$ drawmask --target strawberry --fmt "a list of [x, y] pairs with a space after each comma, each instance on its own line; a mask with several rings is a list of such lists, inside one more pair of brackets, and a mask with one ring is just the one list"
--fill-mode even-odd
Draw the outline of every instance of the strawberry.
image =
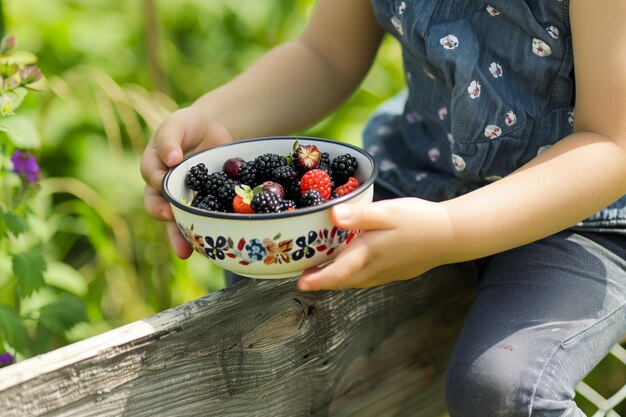
[[235, 212], [235, 213], [246, 214], [253, 214], [254, 212], [249, 203], [245, 203], [243, 198], [237, 194], [233, 200], [233, 201], [232, 205]]
[[318, 148], [314, 145], [297, 145], [292, 155], [293, 164], [297, 171], [302, 174], [307, 171], [316, 168], [320, 161], [322, 156]]
[[308, 191], [314, 189], [318, 191], [324, 200], [328, 200], [330, 197], [332, 188], [330, 176], [327, 172], [320, 169], [313, 169], [306, 172], [302, 177], [300, 183], [300, 193], [303, 194]]
[[333, 194], [337, 196], [335, 197], [340, 197], [349, 193], [353, 191], [358, 188], [360, 184], [359, 183], [357, 179], [353, 177], [349, 177], [348, 181], [344, 184], [340, 186], [335, 189]]
[[245, 214], [251, 214], [255, 211], [251, 208], [250, 204], [254, 195], [260, 192], [263, 186], [258, 186], [253, 189], [246, 185], [242, 185], [235, 187], [236, 196], [234, 197], [232, 205], [235, 212]]

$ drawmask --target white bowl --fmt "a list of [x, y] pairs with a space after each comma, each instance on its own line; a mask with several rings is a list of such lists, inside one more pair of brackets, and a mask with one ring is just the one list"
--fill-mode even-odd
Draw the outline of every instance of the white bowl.
[[[289, 136], [264, 138], [241, 141], [209, 149], [190, 156], [181, 163], [168, 171], [163, 180], [163, 193], [170, 203], [178, 226], [185, 237], [195, 250], [221, 268], [252, 278], [276, 279], [299, 276], [306, 269], [328, 263], [357, 235], [358, 231], [339, 229], [331, 223], [330, 208], [339, 203], [368, 204], [373, 200], [373, 184], [378, 172], [378, 166], [372, 157], [364, 150], [348, 144], [317, 138]], [[244, 214], [211, 212], [192, 207], [184, 203], [192, 200], [193, 192], [185, 183], [185, 177], [190, 168], [204, 162], [209, 172], [220, 171], [226, 159], [238, 156], [246, 160], [252, 160], [263, 153], [274, 153], [280, 155], [289, 155], [296, 140], [302, 145], [315, 144], [321, 152], [328, 152], [331, 158], [348, 153], [357, 158], [358, 166], [355, 176], [361, 185], [351, 193], [314, 207], [300, 208], [290, 212], [263, 214]]]

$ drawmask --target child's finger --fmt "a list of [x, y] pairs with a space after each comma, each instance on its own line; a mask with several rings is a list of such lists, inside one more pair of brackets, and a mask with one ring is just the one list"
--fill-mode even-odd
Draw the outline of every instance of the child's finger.
[[185, 239], [178, 228], [175, 222], [171, 221], [167, 223], [167, 230], [169, 238], [172, 248], [177, 256], [182, 259], [186, 259], [190, 257], [193, 251], [193, 250], [189, 244]]
[[159, 157], [155, 148], [150, 146], [145, 151], [140, 163], [140, 172], [145, 182], [150, 186], [156, 190], [161, 190], [161, 181], [169, 168]]
[[333, 207], [332, 214], [333, 221], [335, 225], [342, 228], [351, 229], [371, 230], [378, 229], [389, 229], [395, 227], [394, 220], [394, 216], [390, 214], [388, 204], [384, 201], [363, 205], [357, 205], [343, 204]]
[[183, 158], [182, 144], [185, 138], [185, 132], [184, 125], [170, 118], [168, 119], [159, 127], [152, 140], [154, 146], [160, 159], [161, 159], [166, 166], [171, 167], [181, 162]]
[[369, 248], [357, 239], [344, 252], [340, 253], [332, 263], [320, 269], [306, 271], [298, 282], [298, 286], [301, 291], [317, 291], [327, 289], [340, 289], [353, 288], [362, 278], [360, 272], [365, 269], [369, 259]]
[[144, 206], [149, 215], [158, 220], [165, 221], [173, 220], [173, 215], [170, 204], [163, 196], [160, 191], [146, 184], [144, 191]]

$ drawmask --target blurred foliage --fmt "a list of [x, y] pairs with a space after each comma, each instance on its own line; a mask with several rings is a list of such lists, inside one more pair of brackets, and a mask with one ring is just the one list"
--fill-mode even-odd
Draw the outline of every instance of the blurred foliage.
[[[36, 123], [43, 142], [38, 154], [43, 178], [36, 206], [41, 219], [33, 228], [46, 237], [42, 250], [48, 265], [44, 280], [79, 298], [84, 303], [88, 320], [65, 332], [64, 337], [29, 350], [34, 354], [105, 331], [183, 303], [223, 287], [222, 272], [194, 254], [188, 261], [177, 260], [169, 248], [163, 227], [146, 214], [143, 207], [143, 182], [139, 173], [139, 158], [150, 135], [167, 114], [178, 107], [188, 105], [203, 93], [227, 82], [276, 44], [294, 38], [302, 29], [314, 6], [315, 0], [276, 0], [269, 2], [234, 0], [147, 0], [124, 2], [101, 0], [12, 0], [3, 2], [6, 30], [19, 40], [19, 47], [39, 55], [39, 66], [47, 76], [49, 89], [45, 94], [27, 96], [23, 104], [23, 112]], [[374, 66], [361, 87], [336, 113], [300, 133], [360, 143], [361, 131], [368, 116], [377, 105], [403, 88], [404, 79], [399, 46], [390, 38], [385, 41]], [[24, 304], [40, 305], [37, 294]], [[605, 374], [591, 377], [602, 381]]]
[[[246, 68], [274, 45], [297, 36], [312, 11], [314, 0], [247, 2], [241, 0], [211, 0], [110, 2], [102, 0], [53, 0], [46, 2], [32, 0], [4, 1], [5, 29], [18, 39], [19, 46], [37, 55], [48, 82], [47, 93], [26, 97], [22, 110], [35, 123], [43, 141], [37, 155], [42, 171], [41, 189], [36, 200], [39, 222], [36, 227], [44, 243], [42, 249], [47, 265], [44, 280], [80, 298], [85, 305], [88, 321], [75, 326], [62, 337], [28, 350], [28, 354], [36, 354], [128, 323], [224, 287], [222, 272], [195, 254], [188, 262], [177, 259], [169, 248], [163, 227], [147, 215], [143, 207], [143, 183], [139, 171], [139, 159], [148, 139], [164, 117], [174, 109], [189, 104], [202, 94], [226, 82]], [[400, 55], [397, 45], [387, 41], [378, 61], [360, 90], [338, 112], [301, 133], [359, 143], [363, 124], [373, 107], [402, 88], [403, 74], [398, 64]], [[22, 305], [22, 309], [42, 303], [37, 293]]]

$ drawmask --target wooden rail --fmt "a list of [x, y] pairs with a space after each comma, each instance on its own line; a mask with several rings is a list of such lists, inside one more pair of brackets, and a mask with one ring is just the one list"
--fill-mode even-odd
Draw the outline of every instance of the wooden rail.
[[371, 289], [336, 292], [299, 293], [293, 280], [246, 282], [145, 319], [0, 370], [0, 413], [3, 417], [26, 416], [208, 416], [275, 417], [324, 416], [403, 417], [439, 416], [445, 412], [442, 384], [446, 363], [474, 294], [472, 282], [456, 266], [444, 266], [416, 279]]

